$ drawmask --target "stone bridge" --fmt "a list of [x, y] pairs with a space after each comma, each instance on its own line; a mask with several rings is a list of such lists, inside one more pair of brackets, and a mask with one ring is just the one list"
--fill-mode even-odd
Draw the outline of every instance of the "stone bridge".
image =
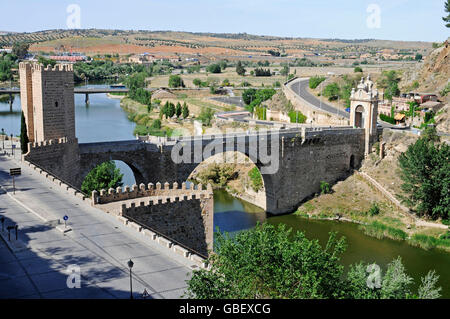
[[247, 134], [234, 134], [223, 136], [208, 136], [174, 139], [154, 139], [150, 142], [138, 140], [98, 143], [79, 144], [79, 165], [78, 172], [69, 182], [79, 187], [89, 171], [105, 161], [118, 160], [125, 162], [132, 169], [137, 184], [152, 182], [184, 182], [199, 163], [212, 156], [230, 151], [243, 153], [253, 161], [262, 173], [266, 195], [266, 203], [260, 203], [270, 213], [279, 214], [293, 211], [302, 200], [320, 189], [321, 180], [332, 183], [346, 176], [350, 170], [359, 165], [364, 155], [364, 130], [346, 127], [322, 129], [303, 128]]

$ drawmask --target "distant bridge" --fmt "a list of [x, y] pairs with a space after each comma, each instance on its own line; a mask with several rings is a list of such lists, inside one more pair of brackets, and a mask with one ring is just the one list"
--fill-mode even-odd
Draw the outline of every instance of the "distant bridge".
[[[85, 94], [85, 102], [89, 104], [89, 94], [110, 93], [128, 93], [130, 89], [126, 88], [74, 88], [74, 94]], [[20, 94], [20, 88], [0, 88], [0, 95], [3, 94], [9, 94], [10, 96], [10, 105], [12, 105], [12, 95], [15, 94]], [[155, 89], [144, 89], [149, 91], [153, 91]]]
[[[130, 89], [126, 88], [74, 88], [74, 94], [87, 94], [106, 93], [128, 93]], [[20, 94], [20, 88], [0, 88], [0, 94]], [[152, 89], [148, 89], [146, 90], [150, 90]]]

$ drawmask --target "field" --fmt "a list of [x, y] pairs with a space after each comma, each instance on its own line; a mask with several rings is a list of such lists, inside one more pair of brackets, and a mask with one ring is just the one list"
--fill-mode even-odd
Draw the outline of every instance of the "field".
[[242, 59], [265, 58], [271, 60], [281, 59], [272, 56], [267, 52], [271, 50], [281, 52], [283, 56], [296, 58], [310, 57], [314, 58], [320, 51], [320, 58], [336, 60], [345, 55], [355, 55], [382, 50], [392, 50], [396, 52], [413, 54], [419, 52], [425, 55], [431, 50], [432, 44], [427, 42], [411, 42], [376, 40], [352, 40], [293, 38], [288, 38], [269, 36], [258, 36], [247, 34], [223, 34], [158, 31], [134, 31], [87, 29], [85, 30], [52, 30], [27, 33], [10, 33], [0, 35], [0, 46], [9, 46], [15, 42], [24, 41], [30, 43], [32, 51], [56, 52], [63, 50], [70, 50], [82, 52], [89, 55], [102, 54], [129, 54], [146, 52], [159, 55], [184, 55], [201, 56], [212, 61], [226, 57], [231, 60]]

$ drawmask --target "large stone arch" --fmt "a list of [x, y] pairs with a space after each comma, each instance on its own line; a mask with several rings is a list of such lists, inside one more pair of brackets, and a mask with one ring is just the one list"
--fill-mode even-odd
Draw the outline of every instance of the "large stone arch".
[[[248, 152], [244, 152], [236, 150], [224, 150], [221, 152], [215, 153], [203, 159], [203, 161], [195, 164], [194, 168], [190, 167], [191, 172], [189, 174], [186, 178], [187, 179], [191, 176], [192, 172], [197, 169], [200, 165], [209, 159], [213, 157], [224, 155], [227, 153], [239, 154], [242, 155], [249, 160], [249, 162], [256, 166], [260, 172], [263, 180], [263, 189], [265, 196], [264, 203], [252, 203], [266, 210], [268, 206], [267, 197], [267, 192], [273, 192], [272, 188], [274, 184], [272, 179], [272, 175], [268, 174], [262, 174], [261, 169], [264, 165], [259, 161], [253, 161], [249, 156]], [[229, 162], [229, 164], [233, 164], [235, 162]]]

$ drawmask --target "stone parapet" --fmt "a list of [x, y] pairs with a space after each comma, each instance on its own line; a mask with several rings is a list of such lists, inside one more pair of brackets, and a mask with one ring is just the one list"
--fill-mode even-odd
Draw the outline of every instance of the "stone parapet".
[[[179, 184], [176, 182], [171, 185], [168, 183], [162, 184], [158, 182], [157, 184], [150, 183], [146, 185], [144, 184], [123, 187], [118, 187], [115, 189], [111, 188], [107, 190], [101, 190], [100, 193], [96, 191], [93, 191], [92, 196], [92, 205], [103, 204], [133, 199], [146, 198], [149, 201], [154, 203], [196, 198], [200, 198], [202, 196], [209, 197], [212, 193], [212, 188], [210, 184], [204, 190], [202, 184], [194, 185], [193, 183], [189, 189], [186, 183]], [[140, 201], [136, 201], [136, 203], [141, 203]]]

